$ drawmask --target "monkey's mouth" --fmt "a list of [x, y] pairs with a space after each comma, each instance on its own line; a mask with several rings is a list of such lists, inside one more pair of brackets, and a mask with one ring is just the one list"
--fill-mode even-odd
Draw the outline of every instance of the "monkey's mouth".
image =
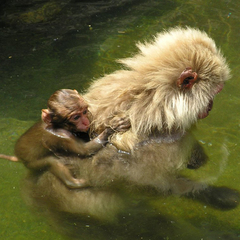
[[198, 116], [199, 119], [202, 119], [208, 116], [210, 111], [212, 110], [213, 106], [213, 100], [210, 100], [206, 109], [205, 112], [200, 113]]
[[205, 111], [205, 112], [200, 113], [198, 117], [200, 119], [206, 118], [209, 114], [210, 110], [211, 111], [213, 107], [213, 100], [210, 100], [208, 106]]
[[[209, 114], [210, 110], [211, 111], [213, 107], [213, 100], [212, 98], [209, 102], [209, 103], [205, 111], [205, 112], [200, 113], [198, 117], [200, 119], [206, 118]], [[220, 93], [224, 86], [224, 83], [219, 83], [221, 84], [218, 84], [214, 92], [214, 95], [218, 95], [216, 94]]]

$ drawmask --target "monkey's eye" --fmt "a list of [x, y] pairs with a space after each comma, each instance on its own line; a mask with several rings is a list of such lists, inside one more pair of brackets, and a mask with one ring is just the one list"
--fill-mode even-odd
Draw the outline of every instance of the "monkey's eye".
[[77, 120], [80, 118], [80, 115], [75, 115], [71, 118], [76, 121]]
[[87, 114], [88, 110], [84, 110], [83, 113], [84, 115]]

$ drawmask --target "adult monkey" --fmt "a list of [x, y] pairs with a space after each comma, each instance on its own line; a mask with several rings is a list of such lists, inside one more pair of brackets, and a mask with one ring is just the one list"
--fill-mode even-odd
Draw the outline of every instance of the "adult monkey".
[[100, 133], [113, 117], [116, 113], [123, 112], [130, 117], [132, 129], [123, 134], [116, 134], [112, 141], [121, 149], [128, 150], [132, 150], [136, 143], [141, 141], [153, 135], [159, 136], [162, 138], [180, 138], [198, 119], [206, 117], [211, 109], [214, 96], [222, 90], [224, 83], [229, 77], [229, 69], [224, 58], [216, 46], [213, 40], [204, 33], [194, 29], [189, 28], [185, 29], [179, 28], [175, 28], [168, 32], [159, 33], [152, 43], [138, 44], [140, 53], [131, 58], [120, 60], [129, 70], [123, 70], [117, 71], [98, 80], [93, 83], [85, 96], [94, 119], [94, 130]]
[[[204, 155], [198, 150], [199, 146], [194, 144], [186, 131], [199, 119], [206, 117], [211, 109], [214, 96], [222, 90], [225, 82], [230, 76], [228, 65], [212, 39], [205, 33], [195, 29], [187, 28], [176, 28], [160, 34], [151, 43], [139, 44], [140, 52], [134, 57], [120, 61], [130, 69], [117, 71], [94, 82], [84, 97], [88, 101], [89, 108], [93, 115], [93, 131], [99, 133], [107, 127], [114, 116], [123, 113], [131, 120], [131, 130], [121, 134], [115, 134], [112, 139], [112, 143], [122, 150], [132, 152], [128, 154], [111, 150], [113, 146], [109, 145], [96, 154], [100, 160], [92, 165], [90, 161], [83, 161], [76, 163], [73, 158], [73, 164], [80, 177], [88, 180], [95, 188], [78, 191], [70, 191], [62, 186], [60, 182], [48, 173], [43, 174], [38, 180], [37, 186], [33, 185], [35, 176], [28, 178], [28, 195], [31, 202], [42, 203], [57, 211], [81, 214], [92, 215], [101, 219], [108, 215], [114, 215], [118, 212], [119, 202], [118, 195], [115, 191], [115, 187], [123, 189], [120, 181], [134, 186], [141, 186], [153, 188], [160, 192], [189, 195], [193, 194], [197, 197], [222, 208], [232, 208], [237, 206], [239, 202], [239, 195], [236, 191], [222, 187], [217, 188], [183, 178], [179, 176], [179, 171], [187, 167], [190, 158], [193, 163], [197, 156], [199, 163]], [[44, 190], [44, 198], [40, 195]]]

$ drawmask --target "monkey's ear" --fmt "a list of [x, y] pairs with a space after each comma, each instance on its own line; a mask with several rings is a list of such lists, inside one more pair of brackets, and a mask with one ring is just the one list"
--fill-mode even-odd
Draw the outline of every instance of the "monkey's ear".
[[194, 84], [196, 81], [198, 76], [196, 72], [193, 72], [191, 68], [189, 67], [185, 69], [180, 75], [180, 76], [177, 81], [177, 86], [181, 89], [191, 89]]
[[48, 109], [42, 109], [42, 112], [41, 117], [44, 122], [49, 126], [52, 125], [51, 120], [52, 120], [51, 115]]

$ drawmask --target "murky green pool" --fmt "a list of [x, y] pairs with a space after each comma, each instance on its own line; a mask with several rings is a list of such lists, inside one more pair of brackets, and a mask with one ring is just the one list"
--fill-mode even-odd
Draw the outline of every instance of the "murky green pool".
[[[210, 158], [209, 163], [196, 171], [186, 171], [185, 174], [195, 179], [205, 180], [218, 186], [226, 186], [240, 190], [240, 30], [240, 0], [194, 0], [190, 1], [176, 0], [151, 0], [149, 1], [134, 1], [125, 8], [116, 8], [110, 12], [94, 17], [85, 28], [69, 30], [68, 34], [55, 36], [49, 45], [50, 29], [48, 36], [41, 35], [36, 36], [34, 32], [18, 33], [7, 39], [6, 48], [2, 57], [4, 63], [0, 68], [0, 153], [13, 154], [14, 143], [19, 136], [40, 117], [40, 110], [45, 107], [48, 97], [56, 90], [62, 88], [71, 88], [76, 89], [80, 92], [87, 88], [91, 80], [121, 67], [114, 60], [129, 56], [136, 51], [135, 43], [140, 40], [150, 39], [152, 35], [169, 27], [186, 25], [204, 30], [214, 39], [228, 60], [232, 71], [232, 78], [226, 85], [220, 95], [215, 98], [214, 107], [209, 117], [199, 122], [194, 133], [204, 147]], [[174, 239], [195, 240], [240, 239], [240, 207], [229, 211], [221, 211], [189, 199], [171, 196], [167, 197], [152, 196], [149, 200], [153, 212], [144, 213], [148, 208], [143, 208], [143, 212], [138, 218], [155, 215], [155, 221], [149, 222], [139, 229], [138, 222], [129, 219], [131, 227], [123, 233], [116, 231], [109, 235], [110, 230], [101, 232], [101, 236], [93, 231], [88, 236], [84, 229], [84, 235], [79, 234], [75, 239], [85, 240], [106, 239], [130, 239], [130, 232], [137, 232], [133, 239]], [[22, 199], [20, 188], [21, 180], [26, 172], [25, 168], [20, 164], [0, 160], [0, 179], [1, 183], [0, 200], [0, 238], [8, 240], [30, 239], [69, 239], [53, 228], [51, 221], [46, 220], [38, 213], [30, 211]], [[87, 224], [81, 228], [92, 228]], [[102, 227], [100, 223], [98, 229]]]

